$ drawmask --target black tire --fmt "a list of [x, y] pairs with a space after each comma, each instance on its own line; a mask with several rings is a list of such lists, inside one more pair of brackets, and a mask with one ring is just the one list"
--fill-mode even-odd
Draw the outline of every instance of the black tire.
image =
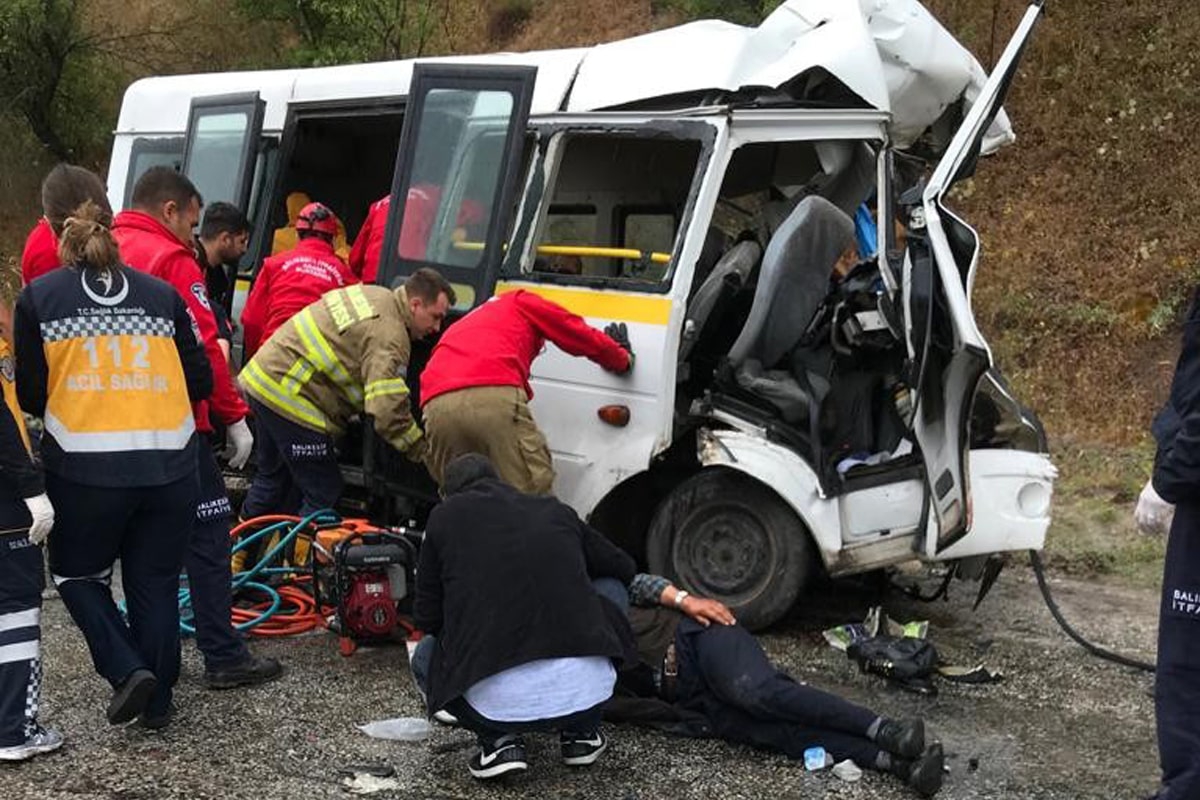
[[651, 572], [668, 577], [679, 586], [699, 595], [720, 600], [732, 609], [741, 624], [751, 630], [766, 628], [788, 612], [816, 569], [817, 557], [807, 528], [793, 510], [772, 490], [750, 477], [725, 468], [708, 468], [689, 478], [671, 492], [656, 511], [647, 536], [647, 560]]

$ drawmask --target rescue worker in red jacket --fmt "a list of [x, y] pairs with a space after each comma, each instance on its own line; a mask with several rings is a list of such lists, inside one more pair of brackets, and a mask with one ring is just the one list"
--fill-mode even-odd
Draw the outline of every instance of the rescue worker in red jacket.
[[332, 211], [320, 202], [307, 204], [300, 212], [295, 223], [298, 239], [297, 247], [265, 259], [255, 279], [241, 317], [244, 334], [244, 350], [247, 360], [288, 319], [329, 291], [359, 282], [335, 251], [333, 243], [339, 227], [339, 221]]
[[370, 205], [366, 219], [360, 229], [351, 249], [349, 259], [349, 267], [352, 273], [357, 276], [365, 283], [374, 283], [382, 251], [382, 246], [390, 200], [390, 196], [386, 196]]
[[426, 466], [441, 485], [445, 465], [458, 456], [472, 452], [488, 456], [504, 480], [525, 494], [549, 494], [555, 476], [546, 440], [534, 421], [527, 404], [533, 395], [529, 382], [531, 365], [548, 340], [571, 355], [586, 357], [612, 373], [625, 374], [633, 368], [634, 358], [624, 323], [612, 323], [602, 332], [587, 325], [581, 317], [531, 292], [520, 290], [492, 298], [446, 329], [420, 378], [422, 406], [430, 452]]
[[[228, 427], [230, 466], [240, 469], [248, 460], [253, 442], [246, 420], [249, 410], [234, 383], [218, 341], [217, 325], [206, 290], [205, 279], [191, 246], [193, 230], [200, 220], [201, 197], [190, 180], [168, 167], [155, 167], [145, 172], [133, 188], [132, 209], [117, 215], [113, 232], [125, 262], [173, 285], [195, 317], [213, 373], [214, 386], [210, 401], [213, 414]], [[233, 511], [211, 443], [205, 435], [199, 455], [201, 493], [185, 563], [198, 645], [206, 662], [205, 683], [209, 688], [222, 689], [254, 684], [279, 677], [283, 667], [274, 659], [253, 657], [231, 623], [230, 525]], [[205, 434], [213, 433], [207, 410], [201, 403], [195, 413], [197, 430]]]
[[30, 232], [25, 243], [21, 259], [22, 285], [28, 285], [36, 278], [58, 267], [57, 240], [46, 218], [41, 218]]
[[[25, 241], [25, 248], [20, 257], [20, 284], [27, 285], [59, 266], [59, 237], [55, 235], [53, 226], [46, 217], [41, 217]], [[60, 164], [49, 172], [42, 182], [42, 206], [47, 205], [47, 200], [51, 199], [63, 207], [76, 208], [90, 198], [80, 193], [80, 182], [75, 180], [64, 180], [62, 169], [67, 168], [67, 174], [74, 168], [67, 164]], [[47, 197], [47, 191], [56, 193], [53, 198]]]
[[[418, 183], [409, 189], [404, 218], [398, 244], [398, 252], [402, 257], [414, 260], [426, 259], [428, 242], [439, 208], [441, 189], [432, 183]], [[372, 204], [350, 252], [349, 269], [365, 283], [374, 283], [377, 277], [391, 197], [386, 196]], [[482, 223], [485, 209], [477, 202], [468, 198], [462, 201], [455, 224], [461, 228]]]
[[[58, 250], [58, 239], [49, 220], [42, 216], [30, 232], [24, 246], [21, 261], [22, 285], [27, 285], [37, 278], [60, 266]], [[63, 193], [61, 197], [53, 198], [75, 209], [89, 198], [79, 194], [79, 181], [67, 179], [71, 170], [82, 169], [65, 164], [59, 164], [48, 173], [42, 184], [43, 207], [46, 205], [48, 187], [54, 191]]]

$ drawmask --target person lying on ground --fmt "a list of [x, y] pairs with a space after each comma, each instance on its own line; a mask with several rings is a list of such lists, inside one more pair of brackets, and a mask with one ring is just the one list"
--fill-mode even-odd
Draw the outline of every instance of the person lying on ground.
[[941, 743], [927, 741], [923, 719], [894, 720], [821, 690], [800, 683], [771, 664], [757, 639], [737, 623], [731, 611], [717, 600], [698, 597], [676, 587], [659, 575], [637, 574], [629, 585], [628, 595], [603, 591], [606, 598], [627, 610], [629, 634], [634, 637], [640, 662], [634, 668], [622, 669], [615, 698], [606, 705], [605, 718], [614, 721], [640, 721], [683, 735], [717, 737], [802, 759], [807, 748], [821, 746], [837, 761], [852, 759], [861, 767], [894, 774], [923, 797], [933, 796], [942, 786], [944, 754]]

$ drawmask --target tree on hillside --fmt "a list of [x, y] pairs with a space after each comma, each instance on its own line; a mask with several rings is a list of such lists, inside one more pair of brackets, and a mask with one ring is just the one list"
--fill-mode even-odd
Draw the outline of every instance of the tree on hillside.
[[113, 110], [126, 76], [123, 66], [141, 62], [146, 40], [168, 36], [166, 32], [148, 29], [130, 31], [117, 28], [113, 15], [101, 12], [91, 15], [103, 19], [87, 19], [93, 10], [85, 0], [0, 0], [0, 111], [23, 119], [40, 142], [59, 160], [77, 160], [99, 154], [106, 143]]
[[316, 65], [409, 58], [427, 54], [436, 40], [447, 33], [451, 7], [451, 0], [237, 0], [244, 14], [252, 20], [267, 21], [286, 24], [302, 43], [288, 52], [287, 58], [297, 64]]
[[7, 0], [0, 8], [0, 96], [5, 106], [25, 119], [39, 140], [59, 159], [69, 159], [72, 149], [53, 120], [53, 111], [68, 62], [79, 47], [81, 36], [76, 4], [68, 1]]

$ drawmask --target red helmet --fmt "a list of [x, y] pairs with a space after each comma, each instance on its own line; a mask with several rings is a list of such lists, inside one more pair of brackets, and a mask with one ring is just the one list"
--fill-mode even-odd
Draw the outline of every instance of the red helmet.
[[300, 210], [295, 226], [297, 232], [304, 231], [312, 231], [325, 234], [331, 237], [337, 236], [340, 223], [335, 214], [325, 205], [314, 201]]

